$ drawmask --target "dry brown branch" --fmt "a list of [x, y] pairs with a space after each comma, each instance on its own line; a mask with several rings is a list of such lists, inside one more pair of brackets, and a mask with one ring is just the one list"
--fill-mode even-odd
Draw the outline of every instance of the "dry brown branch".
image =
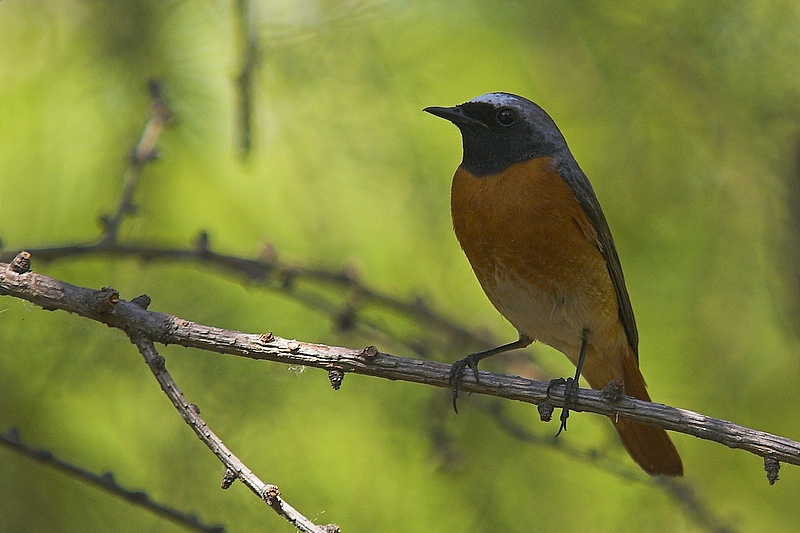
[[209, 427], [201, 417], [197, 406], [188, 402], [182, 392], [166, 369], [164, 358], [156, 350], [152, 340], [143, 332], [132, 329], [129, 335], [131, 340], [137, 347], [163, 390], [180, 414], [201, 440], [218, 458], [226, 468], [221, 487], [226, 490], [235, 479], [239, 480], [281, 516], [303, 533], [321, 533], [338, 531], [338, 525], [317, 526], [281, 498], [280, 492], [277, 486], [263, 482], [235, 455]]
[[[215, 252], [209, 247], [209, 235], [203, 233], [197, 240], [202, 246], [186, 247], [166, 247], [149, 244], [123, 243], [105, 237], [96, 242], [26, 248], [39, 261], [62, 261], [77, 257], [99, 257], [130, 258], [148, 262], [180, 262], [189, 261], [241, 278], [248, 283], [257, 284], [266, 289], [275, 290], [300, 301], [305, 306], [331, 315], [334, 320], [346, 318], [342, 315], [348, 310], [319, 297], [318, 293], [311, 294], [296, 290], [297, 282], [301, 281], [336, 288], [347, 292], [361, 304], [349, 309], [356, 314], [364, 303], [406, 316], [417, 324], [436, 331], [449, 340], [451, 346], [461, 350], [485, 349], [494, 345], [492, 340], [465, 328], [430, 308], [422, 299], [403, 300], [370, 287], [361, 282], [356, 275], [345, 268], [340, 270], [294, 264], [279, 260], [274, 253], [267, 257], [251, 258]], [[364, 325], [368, 334], [374, 334], [378, 327], [350, 316], [348, 326]], [[11, 261], [18, 252], [12, 250], [0, 251], [0, 261]], [[392, 339], [398, 343], [403, 344], [419, 353], [425, 350], [411, 342], [400, 339]]]
[[[127, 302], [120, 300], [119, 295], [113, 288], [107, 287], [95, 290], [74, 286], [30, 271], [30, 254], [22, 251], [11, 264], [0, 263], [0, 295], [8, 295], [21, 297], [47, 310], [63, 310], [75, 313], [123, 330], [144, 357], [151, 371], [165, 393], [186, 422], [204, 443], [220, 460], [226, 468], [221, 487], [226, 490], [235, 479], [240, 479], [246, 486], [275, 511], [299, 530], [305, 533], [331, 533], [340, 530], [336, 525], [317, 526], [282, 499], [278, 486], [262, 482], [216, 435], [200, 416], [198, 407], [188, 401], [166, 369], [164, 358], [156, 351], [151, 333], [153, 329], [170, 328], [168, 321], [161, 320], [169, 316], [146, 311], [151, 299], [144, 295]], [[207, 331], [213, 337], [212, 330]]]
[[[297, 301], [306, 308], [329, 316], [339, 331], [356, 330], [373, 341], [389, 342], [424, 358], [433, 353], [458, 353], [491, 347], [494, 343], [486, 334], [478, 334], [435, 312], [420, 298], [401, 299], [362, 283], [353, 267], [337, 269], [289, 263], [278, 259], [270, 246], [256, 258], [227, 255], [212, 251], [208, 234], [202, 231], [192, 247], [161, 247], [146, 243], [119, 242], [119, 229], [124, 220], [136, 214], [134, 197], [146, 165], [157, 157], [157, 141], [172, 117], [159, 82], [151, 81], [150, 85], [151, 113], [138, 142], [132, 150], [120, 198], [112, 214], [102, 216], [102, 235], [88, 242], [28, 249], [38, 261], [68, 260], [77, 256], [107, 256], [111, 258], [131, 258], [143, 261], [193, 262]], [[237, 4], [242, 33], [242, 62], [238, 86], [240, 99], [242, 156], [249, 152], [252, 104], [251, 77], [257, 63], [258, 49], [252, 25], [250, 2], [241, 0]], [[707, 530], [728, 531], [694, 495], [688, 483], [671, 480], [656, 480], [654, 486], [667, 492]], [[638, 472], [626, 475], [622, 464], [615, 465], [599, 460], [597, 450], [578, 450], [553, 439], [538, 437], [536, 443], [550, 446], [576, 459], [586, 461], [623, 478], [651, 481]], [[415, 336], [392, 331], [395, 321], [372, 320], [369, 313], [376, 311], [410, 320], [425, 331], [425, 342]], [[496, 409], [484, 410], [505, 432], [523, 441], [532, 442], [526, 429], [512, 426]], [[0, 262], [14, 259], [17, 272], [29, 270], [29, 256], [0, 249]], [[104, 314], [117, 305], [115, 290], [108, 289], [100, 292], [96, 311]], [[331, 362], [329, 372], [332, 385], [338, 388], [345, 373]], [[764, 461], [770, 482], [777, 480], [778, 460]], [[309, 345], [284, 340], [292, 355], [301, 355]], [[235, 470], [227, 468], [222, 487], [227, 488], [238, 477]], [[146, 356], [149, 349], [140, 342], [153, 344], [147, 335], [141, 335], [138, 345]], [[536, 364], [528, 364], [526, 370], [533, 378], [542, 375]], [[325, 358], [317, 357], [315, 366], [328, 368]], [[200, 347], [212, 349], [216, 342], [211, 338]], [[395, 378], [412, 380], [412, 371]], [[498, 399], [493, 399], [494, 406], [508, 405]], [[141, 297], [132, 301], [141, 305], [147, 298]], [[191, 426], [190, 414], [182, 413]], [[188, 345], [179, 338], [171, 342]], [[70, 303], [60, 309], [72, 310]], [[384, 373], [376, 372], [376, 376], [388, 377]], [[254, 352], [248, 355], [263, 358]], [[156, 354], [153, 361], [161, 361]]]
[[[293, 264], [280, 260], [274, 252], [255, 258], [219, 254], [211, 250], [209, 238], [203, 233], [196, 246], [189, 248], [174, 248], [149, 245], [107, 242], [36, 248], [33, 254], [38, 260], [52, 261], [67, 260], [74, 256], [101, 255], [110, 259], [129, 258], [142, 261], [189, 262], [209, 268], [227, 277], [237, 277], [249, 286], [254, 285], [296, 301], [308, 309], [330, 317], [340, 331], [340, 314], [349, 311], [348, 327], [371, 339], [384, 339], [396, 346], [405, 347], [415, 354], [426, 359], [430, 353], [459, 353], [491, 346], [490, 340], [437, 313], [420, 300], [403, 300], [367, 286], [348, 269], [337, 270]], [[652, 482], [641, 471], [607, 457], [600, 450], [575, 447], [571, 442], [540, 436], [533, 439], [527, 428], [515, 426], [497, 410], [504, 402], [495, 398], [493, 410], [481, 409], [483, 402], [473, 401], [472, 405], [480, 409], [507, 434], [522, 441], [548, 447], [571, 458], [593, 465], [621, 478], [643, 482]], [[674, 499], [683, 510], [709, 531], [730, 532], [730, 527], [709, 508], [686, 481], [651, 484]], [[415, 335], [399, 337], [391, 332], [392, 321], [371, 321], [362, 310], [364, 306], [381, 310], [386, 314], [410, 319], [426, 331], [422, 341]], [[529, 354], [520, 354], [516, 360], [517, 366], [524, 362], [525, 375], [534, 378], [543, 374], [538, 364], [528, 360]], [[434, 440], [444, 438], [439, 427], [432, 436]], [[0, 252], [0, 262], [5, 257], [14, 258], [8, 252]], [[443, 343], [434, 342], [431, 337], [443, 338]], [[351, 297], [358, 294], [356, 303]]]
[[[122, 330], [135, 340], [144, 337], [155, 342], [198, 348], [221, 353], [288, 364], [309, 366], [336, 372], [349, 372], [448, 388], [449, 365], [435, 362], [404, 358], [382, 353], [373, 348], [356, 349], [308, 343], [281, 338], [268, 333], [250, 334], [201, 325], [166, 314], [149, 311], [134, 303], [121, 300], [112, 288], [96, 290], [71, 285], [27, 270], [22, 268], [0, 263], [0, 294], [25, 299], [45, 309], [69, 311]], [[800, 465], [800, 443], [783, 437], [756, 430], [687, 410], [625, 397], [612, 403], [599, 391], [580, 389], [573, 409], [611, 416], [620, 417], [665, 428], [747, 451], [766, 459], [774, 474], [776, 462]], [[494, 374], [481, 371], [479, 383], [467, 374], [461, 387], [463, 391], [488, 395], [535, 404], [549, 402], [558, 407], [563, 406], [563, 387], [554, 388], [548, 397], [548, 382], [531, 380], [519, 377]]]

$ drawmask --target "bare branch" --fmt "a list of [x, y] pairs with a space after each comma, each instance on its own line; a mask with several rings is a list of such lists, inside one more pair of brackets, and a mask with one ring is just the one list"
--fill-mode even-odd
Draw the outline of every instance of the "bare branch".
[[[297, 301], [307, 308], [336, 319], [342, 311], [342, 303], [333, 296], [338, 289], [351, 307], [350, 326], [369, 338], [389, 340], [396, 345], [407, 347], [425, 358], [430, 352], [447, 350], [459, 352], [491, 346], [491, 340], [485, 335], [478, 335], [444, 316], [437, 313], [420, 300], [403, 300], [364, 285], [350, 270], [328, 270], [322, 267], [310, 267], [279, 261], [275, 252], [271, 249], [256, 259], [216, 253], [210, 250], [208, 236], [203, 232], [193, 248], [165, 248], [149, 245], [115, 243], [103, 243], [32, 249], [37, 259], [50, 261], [91, 254], [133, 258], [145, 261], [193, 262], [219, 271], [223, 274], [238, 276], [248, 284], [257, 283], [260, 287]], [[596, 449], [583, 450], [571, 445], [563, 439], [556, 441], [551, 438], [535, 437], [523, 428], [513, 427], [495, 407], [502, 404], [496, 401], [492, 409], [483, 409], [481, 402], [472, 402], [477, 407], [482, 409], [500, 428], [521, 441], [552, 447], [560, 453], [593, 465], [621, 478], [651, 482], [650, 478], [644, 477], [639, 470], [633, 470], [611, 460], [603, 460], [602, 452]], [[668, 494], [709, 531], [730, 531], [727, 525], [714, 518], [714, 513], [703, 505], [686, 482], [669, 484], [658, 483], [653, 486]], [[406, 335], [398, 339], [384, 323], [370, 321], [360, 309], [365, 305], [410, 319], [436, 336], [444, 334], [445, 341], [440, 347], [431, 342], [422, 343]], [[525, 364], [524, 372], [529, 378], [544, 374], [538, 364], [520, 355], [517, 359], [517, 374], [520, 362]], [[301, 289], [296, 281], [306, 281], [303, 286], [314, 286], [313, 290]], [[5, 256], [13, 258], [8, 252], [0, 252], [0, 260]], [[356, 304], [352, 303], [354, 293], [358, 295]]]
[[[166, 314], [148, 311], [137, 305], [120, 300], [113, 289], [94, 290], [75, 286], [33, 272], [19, 273], [0, 262], [0, 294], [10, 295], [27, 300], [46, 309], [60, 309], [69, 311], [123, 330], [131, 337], [142, 335], [156, 342], [204, 349], [216, 352], [295, 365], [302, 365], [425, 384], [440, 387], [449, 387], [449, 365], [435, 362], [404, 358], [369, 350], [361, 350], [288, 340], [269, 334], [250, 334], [201, 325]], [[646, 423], [713, 441], [785, 463], [800, 465], [800, 443], [783, 437], [756, 430], [687, 410], [625, 397], [613, 403], [605, 399], [601, 391], [580, 389], [574, 409]], [[461, 387], [463, 391], [483, 394], [535, 404], [547, 401], [558, 407], [563, 406], [563, 387], [555, 387], [548, 396], [548, 382], [495, 374], [480, 371], [480, 384], [472, 376], [466, 375]]]
[[[128, 257], [148, 261], [193, 261], [219, 270], [225, 273], [238, 275], [250, 283], [258, 283], [266, 289], [278, 290], [291, 297], [302, 299], [305, 305], [316, 310], [328, 313], [334, 312], [331, 304], [296, 290], [296, 281], [303, 281], [334, 286], [351, 293], [359, 300], [408, 317], [418, 324], [441, 332], [456, 345], [467, 346], [476, 349], [484, 349], [494, 345], [492, 340], [465, 328], [431, 309], [420, 299], [403, 300], [372, 288], [359, 281], [358, 277], [346, 269], [336, 270], [293, 264], [281, 261], [274, 256], [258, 258], [250, 258], [214, 252], [208, 245], [208, 237], [204, 232], [199, 240], [203, 245], [190, 248], [162, 247], [147, 244], [123, 243], [106, 241], [26, 249], [40, 261], [53, 261], [79, 257], [112, 255], [117, 258]], [[0, 261], [12, 261], [18, 251], [0, 251]], [[399, 339], [394, 339], [418, 352], [419, 348]], [[379, 329], [374, 325], [366, 324], [369, 329]]]
[[259, 60], [259, 50], [256, 32], [255, 33], [252, 11], [253, 7], [248, 0], [236, 0], [236, 17], [238, 24], [241, 59], [240, 70], [236, 80], [238, 94], [239, 144], [242, 158], [248, 157], [252, 148], [254, 93], [254, 76]]
[[133, 505], [141, 507], [157, 515], [165, 518], [181, 526], [197, 531], [213, 533], [220, 533], [225, 530], [221, 525], [207, 525], [202, 523], [195, 514], [182, 512], [152, 500], [146, 492], [127, 489], [119, 485], [109, 471], [100, 475], [59, 458], [49, 450], [41, 449], [36, 449], [21, 441], [18, 432], [10, 429], [0, 434], [0, 444], [16, 452], [54, 468], [80, 481], [104, 490], [124, 500]]
[[165, 126], [172, 117], [172, 113], [165, 101], [161, 83], [152, 79], [149, 83], [149, 89], [151, 100], [151, 116], [144, 129], [139, 142], [131, 154], [130, 163], [126, 171], [123, 191], [114, 215], [103, 218], [104, 228], [104, 235], [102, 241], [107, 243], [116, 242], [121, 222], [133, 210], [133, 198], [146, 163], [157, 157], [156, 144]]
[[275, 511], [299, 530], [305, 533], [324, 533], [337, 526], [317, 526], [282, 499], [277, 486], [264, 483], [235, 455], [209, 427], [200, 416], [200, 409], [195, 405], [189, 403], [165, 367], [165, 360], [156, 350], [151, 340], [143, 333], [137, 332], [130, 335], [132, 342], [136, 345], [162, 389], [186, 422], [190, 426], [200, 439], [218, 458], [227, 469], [222, 486], [227, 489], [231, 484], [234, 476], [239, 479], [255, 494], [264, 501]]
[[[113, 288], [105, 287], [97, 291], [68, 284], [51, 278], [30, 272], [30, 254], [23, 252], [10, 264], [0, 263], [0, 295], [19, 296], [47, 310], [61, 309], [75, 313], [123, 330], [137, 347], [163, 390], [186, 422], [227, 468], [221, 487], [228, 488], [235, 478], [239, 478], [254, 493], [280, 515], [304, 533], [326, 533], [338, 531], [338, 525], [316, 526], [282, 499], [277, 486], [265, 483], [256, 476], [230, 451], [201, 418], [197, 406], [188, 402], [166, 369], [164, 358], [156, 352], [150, 332], [161, 329], [165, 334], [170, 327], [168, 315], [146, 311], [151, 299], [144, 294], [128, 302], [124, 302]], [[116, 313], [118, 304], [124, 304], [119, 308], [123, 314]], [[208, 335], [215, 336], [211, 330], [207, 330]]]

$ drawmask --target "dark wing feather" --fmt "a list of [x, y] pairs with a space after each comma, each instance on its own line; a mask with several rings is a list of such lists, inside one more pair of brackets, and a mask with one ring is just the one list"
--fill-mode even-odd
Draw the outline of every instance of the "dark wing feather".
[[619, 309], [619, 313], [627, 338], [635, 356], [638, 362], [638, 333], [630, 300], [625, 284], [623, 272], [610, 229], [591, 185], [584, 173], [570, 156], [566, 161], [562, 160], [559, 166], [559, 173], [567, 183], [573, 191], [577, 199], [596, 231], [598, 237], [600, 250], [604, 258], [616, 293]]

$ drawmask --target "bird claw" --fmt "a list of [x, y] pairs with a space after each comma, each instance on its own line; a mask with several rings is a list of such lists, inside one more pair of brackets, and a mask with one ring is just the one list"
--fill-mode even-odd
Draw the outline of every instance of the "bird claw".
[[449, 376], [449, 384], [453, 386], [452, 393], [452, 399], [454, 410], [458, 414], [457, 406], [458, 388], [460, 383], [463, 378], [464, 371], [468, 366], [472, 371], [476, 382], [479, 382], [477, 363], [480, 359], [473, 357], [474, 353], [453, 363], [450, 369]]
[[549, 397], [551, 389], [555, 386], [559, 386], [564, 385], [564, 401], [560, 418], [560, 426], [556, 434], [557, 438], [562, 432], [567, 430], [567, 421], [569, 417], [570, 408], [570, 404], [574, 402], [577, 398], [578, 386], [578, 382], [572, 378], [564, 378], [562, 377], [551, 380], [546, 391], [547, 396]]
[[567, 380], [562, 377], [551, 379], [546, 390], [546, 396], [550, 398], [551, 389], [554, 387], [558, 386], [565, 385]]

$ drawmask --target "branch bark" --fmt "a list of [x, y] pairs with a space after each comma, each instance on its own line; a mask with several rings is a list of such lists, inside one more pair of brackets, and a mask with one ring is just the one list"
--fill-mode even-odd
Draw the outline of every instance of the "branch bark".
[[[145, 338], [155, 342], [198, 348], [214, 352], [293, 365], [305, 365], [329, 371], [333, 376], [346, 372], [449, 388], [449, 364], [399, 357], [377, 351], [374, 347], [358, 349], [309, 343], [278, 337], [271, 333], [251, 334], [202, 325], [167, 314], [150, 311], [135, 303], [123, 301], [111, 287], [97, 290], [76, 286], [39, 274], [0, 263], [0, 294], [24, 299], [47, 310], [65, 310], [125, 331], [133, 339]], [[571, 409], [633, 420], [716, 442], [732, 448], [745, 450], [766, 459], [771, 466], [776, 462], [800, 465], [800, 442], [687, 410], [627, 397], [612, 402], [604, 398], [602, 392], [581, 388]], [[462, 391], [493, 396], [535, 404], [547, 401], [558, 407], [563, 406], [563, 386], [553, 388], [548, 396], [548, 382], [479, 371], [479, 383], [467, 372], [460, 387]]]
[[277, 486], [263, 482], [236, 456], [210, 428], [200, 416], [199, 408], [187, 400], [175, 381], [166, 369], [165, 360], [156, 350], [151, 333], [160, 330], [168, 336], [166, 329], [173, 320], [185, 324], [192, 324], [166, 315], [146, 311], [151, 299], [144, 295], [127, 302], [120, 300], [117, 291], [110, 287], [94, 290], [68, 284], [30, 271], [30, 254], [22, 251], [10, 264], [0, 263], [0, 295], [9, 295], [25, 299], [47, 310], [63, 310], [81, 315], [124, 331], [143, 356], [148, 366], [164, 392], [187, 424], [226, 467], [221, 486], [226, 490], [237, 478], [277, 513], [303, 533], [331, 533], [340, 531], [336, 524], [316, 525], [283, 499]]
[[144, 333], [136, 333], [131, 336], [132, 342], [136, 345], [163, 390], [185, 421], [226, 467], [226, 471], [222, 484], [222, 489], [227, 489], [235, 479], [239, 479], [254, 493], [263, 500], [274, 510], [303, 533], [324, 533], [328, 531], [338, 531], [338, 526], [317, 526], [281, 498], [278, 487], [264, 482], [255, 475], [223, 442], [208, 426], [200, 416], [199, 409], [193, 404], [189, 403], [171, 376], [166, 370], [164, 358], [156, 350], [152, 341]]

